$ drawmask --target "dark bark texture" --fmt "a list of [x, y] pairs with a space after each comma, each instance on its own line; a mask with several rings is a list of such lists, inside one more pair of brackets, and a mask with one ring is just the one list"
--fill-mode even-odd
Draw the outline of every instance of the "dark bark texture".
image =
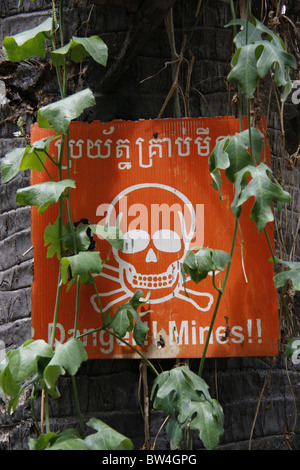
[[[180, 54], [185, 36], [186, 44], [178, 77], [180, 87], [179, 102], [181, 116], [203, 116], [236, 115], [237, 110], [232, 101], [235, 91], [226, 81], [233, 49], [231, 28], [223, 28], [231, 19], [229, 0], [202, 1], [194, 0], [111, 0], [70, 0], [65, 2], [67, 35], [99, 35], [109, 47], [108, 65], [105, 69], [87, 60], [72, 69], [69, 89], [70, 93], [89, 86], [96, 94], [97, 106], [83, 115], [82, 119], [109, 121], [113, 119], [139, 120], [159, 117], [179, 62], [168, 64]], [[280, 353], [277, 358], [262, 357], [207, 360], [203, 377], [209, 383], [211, 395], [218, 398], [225, 412], [225, 432], [217, 449], [300, 449], [299, 419], [300, 399], [299, 371]], [[30, 174], [24, 171], [7, 184], [0, 184], [0, 340], [4, 341], [7, 349], [19, 346], [31, 336], [30, 312], [31, 286], [33, 275], [34, 250], [30, 250], [30, 208], [17, 206], [15, 202], [15, 189], [29, 184]], [[78, 390], [83, 416], [86, 421], [94, 415], [132, 439], [136, 450], [143, 446], [146, 434], [140, 404], [143, 399], [143, 389], [139, 392], [140, 360], [91, 360], [83, 365], [78, 375]], [[254, 118], [261, 112], [268, 118], [268, 134], [274, 170], [282, 183], [289, 184], [293, 194], [293, 206], [285, 213], [286, 219], [277, 222], [281, 233], [277, 241], [278, 255], [293, 253], [294, 259], [299, 261], [298, 219], [300, 210], [299, 199], [299, 148], [300, 106], [288, 99], [281, 122], [272, 87], [266, 78], [261, 84], [260, 95], [262, 102], [253, 102]], [[27, 133], [37, 116], [37, 108], [59, 98], [54, 71], [47, 61], [32, 59], [21, 64], [5, 63], [0, 49], [0, 159], [10, 150], [23, 144], [22, 140], [13, 136], [19, 116], [23, 117]], [[51, 2], [44, 0], [23, 0], [23, 8], [17, 9], [18, 0], [0, 0], [0, 43], [7, 36], [37, 25], [51, 14]], [[27, 449], [28, 437], [36, 435], [28, 396], [24, 396], [13, 415], [9, 416], [0, 398], [0, 450]], [[54, 431], [78, 425], [71, 384], [67, 376], [60, 379], [61, 398], [51, 402], [51, 425]], [[156, 449], [169, 449], [169, 441], [164, 428], [158, 433], [165, 416], [161, 412], [150, 409], [150, 438]], [[173, 6], [175, 50], [171, 48], [164, 18]], [[174, 94], [165, 107], [162, 117], [178, 116]], [[299, 21], [299, 2], [289, 2], [291, 18], [296, 26]], [[299, 300], [291, 298], [294, 322], [299, 325]], [[282, 320], [282, 337], [287, 340], [290, 334], [287, 322]], [[156, 366], [166, 370], [174, 365], [174, 361], [166, 360]], [[259, 18], [261, 2], [252, 2], [256, 12]], [[198, 367], [198, 360], [191, 360], [188, 365], [196, 371]], [[282, 122], [285, 132], [285, 149], [282, 154]], [[280, 28], [285, 32], [289, 23], [281, 18]], [[154, 376], [148, 370], [148, 384], [150, 389]], [[195, 438], [194, 449], [201, 448], [201, 442]]]

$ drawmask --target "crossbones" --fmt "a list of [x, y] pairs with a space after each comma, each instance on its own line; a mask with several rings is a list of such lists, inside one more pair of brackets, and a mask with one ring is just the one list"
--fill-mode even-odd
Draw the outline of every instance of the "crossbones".
[[[113, 248], [113, 254], [118, 266], [105, 264], [100, 274], [95, 275], [95, 279], [99, 277], [100, 288], [99, 293], [103, 313], [118, 303], [128, 301], [137, 289], [142, 289], [145, 295], [150, 292], [149, 305], [164, 303], [175, 297], [191, 304], [199, 311], [209, 311], [214, 300], [212, 293], [198, 291], [188, 286], [191, 280], [188, 275], [185, 281], [185, 287], [181, 267], [195, 231], [196, 220], [194, 208], [189, 200], [177, 190], [169, 186], [151, 183], [145, 183], [132, 186], [122, 191], [114, 199], [110, 205], [106, 217], [107, 224], [115, 223], [121, 229], [124, 239], [123, 251]], [[170, 212], [163, 214], [162, 225], [157, 218], [157, 208], [171, 208], [174, 216], [173, 222], [170, 221]], [[93, 308], [100, 313], [97, 294], [93, 294], [90, 298]], [[140, 216], [128, 225], [128, 216], [136, 215], [138, 211]]]

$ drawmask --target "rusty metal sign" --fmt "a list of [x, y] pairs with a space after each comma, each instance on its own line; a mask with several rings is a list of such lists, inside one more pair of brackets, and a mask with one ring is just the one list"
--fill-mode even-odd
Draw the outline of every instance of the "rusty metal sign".
[[[150, 358], [201, 357], [217, 296], [210, 276], [197, 284], [188, 278], [184, 292], [181, 265], [188, 250], [200, 245], [229, 252], [235, 221], [230, 207], [233, 197], [233, 185], [224, 179], [221, 202], [212, 186], [208, 165], [208, 158], [217, 140], [224, 136], [238, 132], [238, 121], [232, 117], [210, 118], [99, 122], [88, 123], [72, 122], [70, 129], [70, 177], [76, 181], [76, 189], [71, 191], [71, 199], [73, 222], [86, 218], [94, 224], [119, 226], [124, 236], [124, 247], [121, 252], [99, 237], [95, 237], [96, 247], [105, 263], [102, 272], [94, 276], [101, 301], [102, 311], [113, 313], [117, 307], [129, 301], [138, 288], [151, 295], [143, 310], [152, 310], [141, 318], [149, 327], [143, 353]], [[278, 351], [277, 299], [267, 243], [249, 217], [250, 204], [246, 205], [240, 218], [240, 225], [229, 278], [216, 319], [207, 353], [208, 357], [276, 355]], [[34, 247], [34, 282], [32, 288], [32, 325], [35, 338], [49, 339], [51, 335], [58, 274], [58, 259], [48, 258], [43, 236], [46, 226], [57, 219], [57, 207], [51, 206], [41, 215], [32, 207], [32, 240]], [[105, 331], [97, 330], [101, 325], [101, 317], [94, 287], [82, 284], [78, 333], [94, 332], [81, 338], [90, 358], [121, 358], [138, 357], [132, 349]], [[59, 341], [64, 342], [74, 334], [75, 286], [68, 291], [64, 288], [61, 299], [56, 336]], [[32, 140], [36, 141], [49, 135], [49, 130], [39, 129], [36, 124], [32, 130]], [[32, 184], [47, 180], [47, 174], [32, 172]], [[57, 156], [60, 143], [59, 139], [51, 143], [50, 152]], [[221, 272], [216, 275], [216, 283], [220, 286], [225, 273]], [[135, 345], [132, 334], [128, 333], [124, 339]], [[271, 224], [266, 228], [273, 241], [273, 229]], [[67, 168], [65, 164], [63, 177], [67, 177]], [[269, 155], [267, 147], [265, 156]]]

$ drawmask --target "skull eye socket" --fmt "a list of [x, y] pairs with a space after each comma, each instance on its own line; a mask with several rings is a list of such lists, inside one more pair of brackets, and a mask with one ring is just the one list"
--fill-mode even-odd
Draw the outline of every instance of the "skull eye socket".
[[153, 242], [156, 248], [160, 251], [172, 253], [175, 253], [181, 250], [181, 240], [179, 236], [176, 232], [166, 229], [161, 229], [163, 230], [159, 230], [153, 234]]
[[122, 252], [127, 254], [136, 253], [145, 249], [148, 245], [150, 240], [150, 236], [149, 235], [146, 231], [142, 230], [130, 230], [123, 235], [124, 241], [123, 248]]

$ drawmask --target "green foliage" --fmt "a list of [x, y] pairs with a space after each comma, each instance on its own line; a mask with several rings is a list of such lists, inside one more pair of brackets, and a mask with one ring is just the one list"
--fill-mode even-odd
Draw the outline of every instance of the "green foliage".
[[155, 379], [152, 390], [151, 398], [155, 397], [153, 405], [154, 408], [163, 410], [169, 417], [168, 423], [166, 429], [174, 449], [180, 449], [182, 438], [183, 430], [188, 424], [190, 429], [199, 431], [199, 436], [205, 447], [210, 450], [214, 449], [218, 443], [220, 437], [223, 433], [223, 426], [224, 422], [223, 411], [220, 405], [216, 400], [211, 398], [208, 390], [208, 386], [204, 380], [186, 367], [182, 366], [163, 372]]
[[90, 237], [88, 233], [89, 225], [81, 223], [75, 227], [71, 227], [70, 223], [64, 224], [62, 228], [62, 238], [60, 238], [60, 228], [59, 226], [60, 220], [59, 216], [53, 224], [49, 223], [44, 232], [44, 246], [48, 246], [47, 253], [47, 258], [51, 258], [56, 254], [58, 259], [61, 259], [60, 247], [60, 243], [62, 240], [62, 245], [63, 253], [68, 254], [74, 254], [74, 247], [76, 252], [85, 251], [89, 249], [91, 241]]
[[230, 21], [225, 27], [236, 25], [241, 26], [241, 30], [236, 34], [233, 40], [237, 48], [243, 47], [247, 44], [250, 44], [261, 41], [263, 39], [267, 40], [271, 42], [276, 46], [285, 49], [284, 41], [274, 32], [268, 28], [262, 23], [254, 17], [253, 15], [248, 23], [248, 31], [246, 31], [246, 20], [240, 19], [235, 19]]
[[26, 148], [22, 159], [20, 165], [20, 170], [24, 170], [29, 169], [37, 171], [43, 171], [45, 167], [44, 166], [45, 161], [48, 153], [50, 144], [53, 140], [57, 140], [60, 136], [56, 135], [48, 138], [41, 139], [40, 141], [37, 141], [32, 144], [28, 144]]
[[94, 106], [96, 104], [94, 96], [91, 90], [87, 88], [72, 95], [58, 101], [50, 104], [38, 110], [38, 123], [40, 128], [50, 128], [59, 133], [66, 134], [68, 130], [71, 121], [79, 117], [86, 108]]
[[[87, 38], [74, 37], [65, 45], [56, 49], [55, 33], [61, 28], [56, 17], [56, 4], [52, 1], [52, 16], [35, 28], [4, 39], [3, 48], [6, 60], [17, 62], [36, 56], [46, 58], [46, 46], [51, 45], [50, 59], [56, 68], [62, 99], [38, 110], [38, 123], [41, 128], [52, 129], [56, 135], [8, 152], [1, 162], [2, 182], [7, 183], [21, 170], [48, 171], [47, 158], [58, 168], [59, 181], [50, 181], [17, 190], [16, 200], [18, 204], [36, 206], [41, 214], [51, 205], [60, 201], [58, 218], [44, 230], [44, 239], [48, 258], [56, 255], [60, 263], [61, 280], [58, 284], [58, 300], [62, 284], [77, 282], [77, 290], [81, 282], [88, 283], [93, 281], [92, 273], [101, 274], [103, 262], [91, 243], [91, 233], [107, 241], [118, 250], [123, 250], [123, 238], [118, 228], [84, 223], [73, 224], [69, 207], [69, 188], [75, 188], [75, 181], [68, 179], [62, 180], [61, 168], [64, 145], [57, 161], [48, 154], [51, 141], [60, 137], [69, 146], [69, 129], [71, 121], [78, 118], [85, 109], [95, 105], [95, 97], [89, 88], [67, 97], [67, 68], [70, 61], [77, 63], [88, 56], [104, 67], [107, 61], [107, 47], [97, 35]], [[276, 200], [278, 208], [291, 200], [290, 195], [282, 189], [267, 166], [260, 162], [264, 136], [258, 129], [252, 128], [226, 137], [217, 143], [208, 161], [213, 187], [221, 193], [221, 169], [229, 181], [234, 184], [235, 192], [232, 208], [236, 220], [231, 250], [232, 255], [242, 205], [252, 197], [256, 198], [250, 216], [261, 232], [273, 218], [271, 203]], [[157, 374], [151, 393], [154, 408], [163, 410], [169, 417], [166, 429], [174, 449], [181, 448], [184, 427], [197, 432], [206, 449], [215, 449], [223, 432], [224, 417], [221, 405], [209, 395], [208, 384], [200, 377], [209, 339], [208, 335], [197, 376], [184, 365], [159, 374], [151, 363], [136, 349]], [[54, 336], [50, 345], [41, 340], [29, 340], [22, 346], [8, 353], [5, 361], [0, 364], [0, 398], [10, 397], [9, 410], [14, 410], [25, 387], [39, 383], [44, 391], [54, 397], [58, 396], [57, 386], [58, 378], [66, 373], [71, 374], [74, 388], [74, 377], [87, 355], [82, 342], [76, 336], [76, 327], [74, 337], [65, 343], [54, 342]], [[226, 26], [239, 25], [244, 27], [234, 38], [236, 48], [228, 80], [237, 83], [247, 99], [253, 96], [259, 79], [265, 77], [272, 69], [275, 84], [283, 88], [281, 99], [285, 100], [291, 88], [289, 67], [297, 68], [295, 58], [286, 52], [283, 40], [254, 18], [248, 23], [242, 20], [233, 20]], [[132, 441], [93, 417], [87, 423], [95, 432], [84, 438], [73, 428], [57, 434], [49, 429], [37, 439], [29, 439], [29, 448], [35, 450], [132, 450]], [[133, 331], [133, 338], [139, 347], [143, 347], [149, 328], [141, 319], [147, 312], [136, 311], [149, 301], [149, 295], [142, 301], [143, 292], [138, 290], [128, 302], [118, 307], [111, 319], [111, 310], [102, 315], [103, 324], [99, 328], [117, 336], [121, 340], [128, 332]], [[187, 252], [182, 268], [184, 283], [188, 274], [196, 284], [211, 274], [214, 286], [216, 272], [226, 270], [222, 287], [217, 289], [219, 293], [210, 327], [211, 331], [228, 275], [232, 257], [226, 251], [203, 248]], [[289, 282], [296, 291], [300, 286], [300, 263], [282, 262], [288, 269], [274, 276], [275, 287], [286, 287]], [[287, 357], [299, 355], [299, 339], [294, 337], [285, 348]], [[54, 325], [57, 320], [58, 301], [54, 313]], [[77, 295], [75, 323], [78, 315], [79, 307]], [[79, 409], [79, 417], [83, 436], [85, 435]], [[65, 208], [67, 223], [62, 223]], [[64, 44], [62, 30], [59, 40]]]
[[[48, 153], [51, 140], [61, 137], [63, 144], [69, 145], [69, 129], [71, 121], [78, 118], [85, 109], [95, 105], [95, 99], [91, 89], [86, 89], [67, 97], [67, 66], [69, 61], [79, 62], [84, 58], [89, 56], [98, 63], [105, 66], [107, 61], [107, 47], [98, 36], [87, 38], [73, 37], [67, 45], [56, 50], [54, 37], [59, 26], [56, 16], [55, 2], [53, 2], [52, 17], [37, 27], [16, 35], [4, 38], [3, 49], [7, 60], [19, 62], [34, 56], [45, 58], [48, 44], [52, 47], [51, 57], [52, 63], [56, 68], [62, 99], [37, 110], [39, 127], [53, 130], [57, 134], [30, 144], [21, 128], [21, 118], [18, 122], [19, 134], [26, 140], [27, 146], [7, 152], [1, 163], [2, 182], [6, 183], [16, 176], [19, 171], [29, 169], [37, 171], [46, 171], [51, 180], [42, 183], [19, 189], [16, 196], [16, 203], [24, 205], [37, 206], [40, 213], [44, 213], [49, 206], [60, 201], [58, 217], [53, 224], [49, 223], [44, 232], [44, 243], [47, 248], [47, 257], [57, 256], [60, 261], [61, 282], [58, 283], [58, 299], [60, 295], [62, 283], [72, 284], [76, 279], [82, 282], [91, 282], [92, 278], [91, 273], [100, 274], [103, 263], [98, 252], [94, 252], [94, 242], [92, 233], [105, 239], [118, 249], [123, 249], [122, 233], [114, 227], [101, 227], [82, 222], [73, 224], [69, 209], [69, 188], [75, 188], [75, 181], [69, 179], [63, 180], [61, 170], [64, 145], [57, 160]], [[47, 404], [49, 393], [53, 398], [58, 397], [57, 383], [58, 377], [67, 373], [72, 376], [72, 383], [75, 391], [76, 384], [73, 379], [82, 363], [87, 360], [87, 354], [81, 341], [75, 337], [62, 344], [57, 341], [53, 350], [55, 339], [53, 334], [50, 345], [41, 340], [30, 340], [20, 347], [8, 353], [5, 360], [0, 365], [0, 397], [4, 400], [9, 397], [9, 410], [14, 410], [24, 389], [30, 385], [36, 386], [38, 382], [46, 394]], [[46, 423], [49, 432], [29, 441], [30, 448], [36, 450], [98, 450], [133, 449], [132, 442], [99, 420], [93, 418], [86, 424], [97, 432], [83, 439], [77, 431], [70, 429], [58, 434], [50, 432], [49, 419], [49, 408], [45, 406], [47, 410]], [[146, 332], [136, 309], [145, 302], [139, 301], [139, 294], [123, 307], [128, 316], [133, 315], [135, 324], [134, 329], [137, 341], [140, 345]], [[48, 170], [47, 159], [58, 168], [59, 181], [53, 180]], [[83, 424], [75, 392], [75, 401], [82, 431], [84, 436]], [[56, 323], [59, 303], [55, 302], [54, 323]], [[77, 322], [79, 296], [77, 296], [75, 318]], [[104, 327], [109, 324], [110, 318], [106, 314]], [[114, 321], [118, 326], [118, 316], [122, 315], [120, 309]], [[67, 223], [62, 224], [65, 208]], [[59, 37], [63, 44], [63, 31]]]
[[9, 151], [1, 161], [1, 178], [3, 183], [6, 183], [10, 181], [20, 170], [20, 166], [26, 147], [22, 147], [24, 148], [17, 148], [10, 151]]
[[277, 288], [284, 287], [289, 282], [290, 282], [294, 291], [300, 291], [300, 262], [292, 262], [280, 260], [278, 261], [289, 269], [287, 269], [275, 275], [274, 279], [275, 287]]
[[[254, 18], [252, 18], [252, 23], [248, 23], [248, 28], [250, 25], [250, 33], [246, 39], [246, 32], [245, 23], [240, 20], [231, 21], [228, 25], [239, 24], [243, 26], [243, 31], [238, 34], [235, 39], [237, 47], [236, 51], [232, 59], [231, 64], [233, 67], [227, 78], [229, 82], [237, 82], [246, 98], [252, 97], [257, 86], [258, 78], [264, 78], [272, 69], [274, 73], [274, 81], [276, 85], [284, 87], [281, 97], [282, 101], [284, 101], [292, 88], [292, 84], [287, 72], [288, 72], [290, 67], [297, 68], [295, 57], [287, 53], [283, 42], [276, 34], [267, 28]], [[261, 39], [263, 33], [267, 35], [267, 39]]]
[[6, 183], [16, 176], [19, 171], [30, 169], [38, 171], [43, 171], [45, 162], [51, 141], [58, 138], [60, 136], [55, 136], [43, 139], [32, 144], [28, 144], [26, 147], [18, 148], [9, 151], [1, 161], [1, 172], [2, 182]]
[[251, 141], [253, 156], [258, 164], [263, 144], [263, 134], [256, 128], [251, 128], [251, 131], [247, 130], [237, 134], [224, 137], [221, 141], [217, 142], [208, 160], [209, 168], [212, 178], [212, 186], [219, 191], [220, 198], [221, 196], [221, 179], [220, 170], [225, 170], [225, 175], [231, 182], [235, 182], [236, 174], [247, 165], [254, 164], [253, 159], [248, 150], [250, 146], [250, 131], [251, 133]]
[[122, 234], [122, 233], [118, 227], [107, 226], [103, 226], [99, 224], [90, 224], [89, 226], [92, 231], [95, 235], [99, 236], [100, 239], [104, 239], [108, 241], [112, 246], [118, 250], [123, 250], [124, 240]]
[[55, 351], [53, 356], [50, 361], [45, 368], [44, 373], [44, 379], [45, 383], [49, 390], [54, 390], [57, 380], [60, 375], [64, 375], [66, 371], [71, 375], [75, 375], [82, 363], [88, 359], [87, 354], [84, 348], [83, 344], [78, 338], [72, 338], [66, 342], [62, 344], [56, 341], [55, 347]]
[[45, 43], [47, 35], [51, 34], [52, 26], [52, 19], [50, 17], [38, 26], [34, 28], [12, 36], [5, 37], [3, 41], [3, 49], [6, 60], [13, 62], [18, 62], [29, 59], [30, 57], [35, 56], [45, 58], [46, 52]]
[[96, 433], [90, 435], [85, 438], [85, 442], [90, 450], [133, 450], [133, 445], [130, 439], [127, 438], [110, 427], [103, 422], [93, 417], [87, 424], [93, 429], [97, 431]]
[[133, 296], [129, 301], [118, 308], [111, 321], [110, 326], [122, 339], [126, 333], [133, 330], [133, 337], [137, 344], [142, 347], [146, 338], [149, 329], [146, 323], [143, 323], [139, 318], [149, 312], [138, 313], [137, 310], [140, 306], [144, 305], [149, 300], [149, 296], [144, 299], [146, 300], [139, 300], [143, 296], [143, 292], [141, 290], [137, 290]]
[[70, 179], [59, 181], [50, 181], [33, 185], [28, 187], [22, 188], [17, 190], [16, 199], [16, 203], [22, 205], [38, 206], [38, 210], [42, 215], [51, 204], [56, 203], [67, 188], [75, 188], [75, 182]]
[[65, 283], [69, 282], [72, 278], [77, 276], [81, 276], [82, 283], [89, 280], [89, 274], [94, 273], [99, 274], [102, 270], [103, 262], [100, 257], [100, 252], [87, 252], [83, 251], [73, 256], [65, 257], [61, 258], [61, 270], [62, 282]]
[[93, 60], [101, 65], [105, 66], [107, 62], [108, 53], [106, 44], [97, 36], [93, 36], [88, 38], [73, 37], [69, 43], [62, 47], [51, 52], [51, 58], [53, 65], [57, 67], [64, 65], [68, 61], [72, 61], [77, 63], [86, 57], [91, 56]]
[[7, 355], [7, 362], [0, 375], [0, 388], [4, 396], [7, 395], [11, 397], [10, 408], [15, 409], [20, 395], [27, 386], [31, 384], [39, 381], [49, 389], [53, 394], [55, 389], [57, 378], [67, 372], [72, 375], [75, 375], [82, 362], [87, 360], [87, 354], [81, 341], [75, 338], [73, 338], [63, 344], [57, 343], [55, 351], [43, 340], [30, 340], [26, 342], [20, 347], [11, 351]]
[[[239, 171], [236, 178], [235, 187], [235, 196], [232, 205], [232, 210], [234, 214], [238, 214], [240, 206], [250, 198], [254, 197], [255, 201], [250, 214], [250, 218], [255, 222], [259, 232], [263, 231], [267, 223], [274, 221], [274, 216], [271, 207], [271, 202], [274, 201], [282, 202], [286, 203], [291, 201], [291, 197], [289, 193], [284, 191], [273, 175], [271, 170], [265, 163], [261, 163], [256, 167], [248, 166]], [[247, 180], [250, 175], [251, 179], [248, 184]]]
[[92, 417], [87, 424], [89, 427], [96, 431], [83, 439], [81, 437], [77, 430], [73, 429], [68, 429], [56, 434], [51, 432], [43, 435], [37, 439], [30, 439], [29, 444], [30, 450], [79, 450], [133, 450], [133, 445], [131, 440], [113, 429], [102, 421]]
[[34, 375], [32, 382], [39, 379], [43, 364], [49, 361], [53, 355], [52, 349], [44, 340], [29, 340], [20, 347], [11, 351], [7, 355], [7, 362], [0, 375], [0, 388], [4, 396], [8, 395], [12, 399], [9, 406], [14, 409], [21, 393], [26, 386], [31, 383], [30, 378]]
[[207, 277], [208, 274], [217, 271], [223, 271], [231, 260], [231, 256], [226, 252], [221, 250], [217, 250], [201, 247], [195, 253], [193, 250], [189, 250], [186, 255], [183, 264], [183, 273], [190, 275], [191, 279], [196, 283], [198, 283]]

